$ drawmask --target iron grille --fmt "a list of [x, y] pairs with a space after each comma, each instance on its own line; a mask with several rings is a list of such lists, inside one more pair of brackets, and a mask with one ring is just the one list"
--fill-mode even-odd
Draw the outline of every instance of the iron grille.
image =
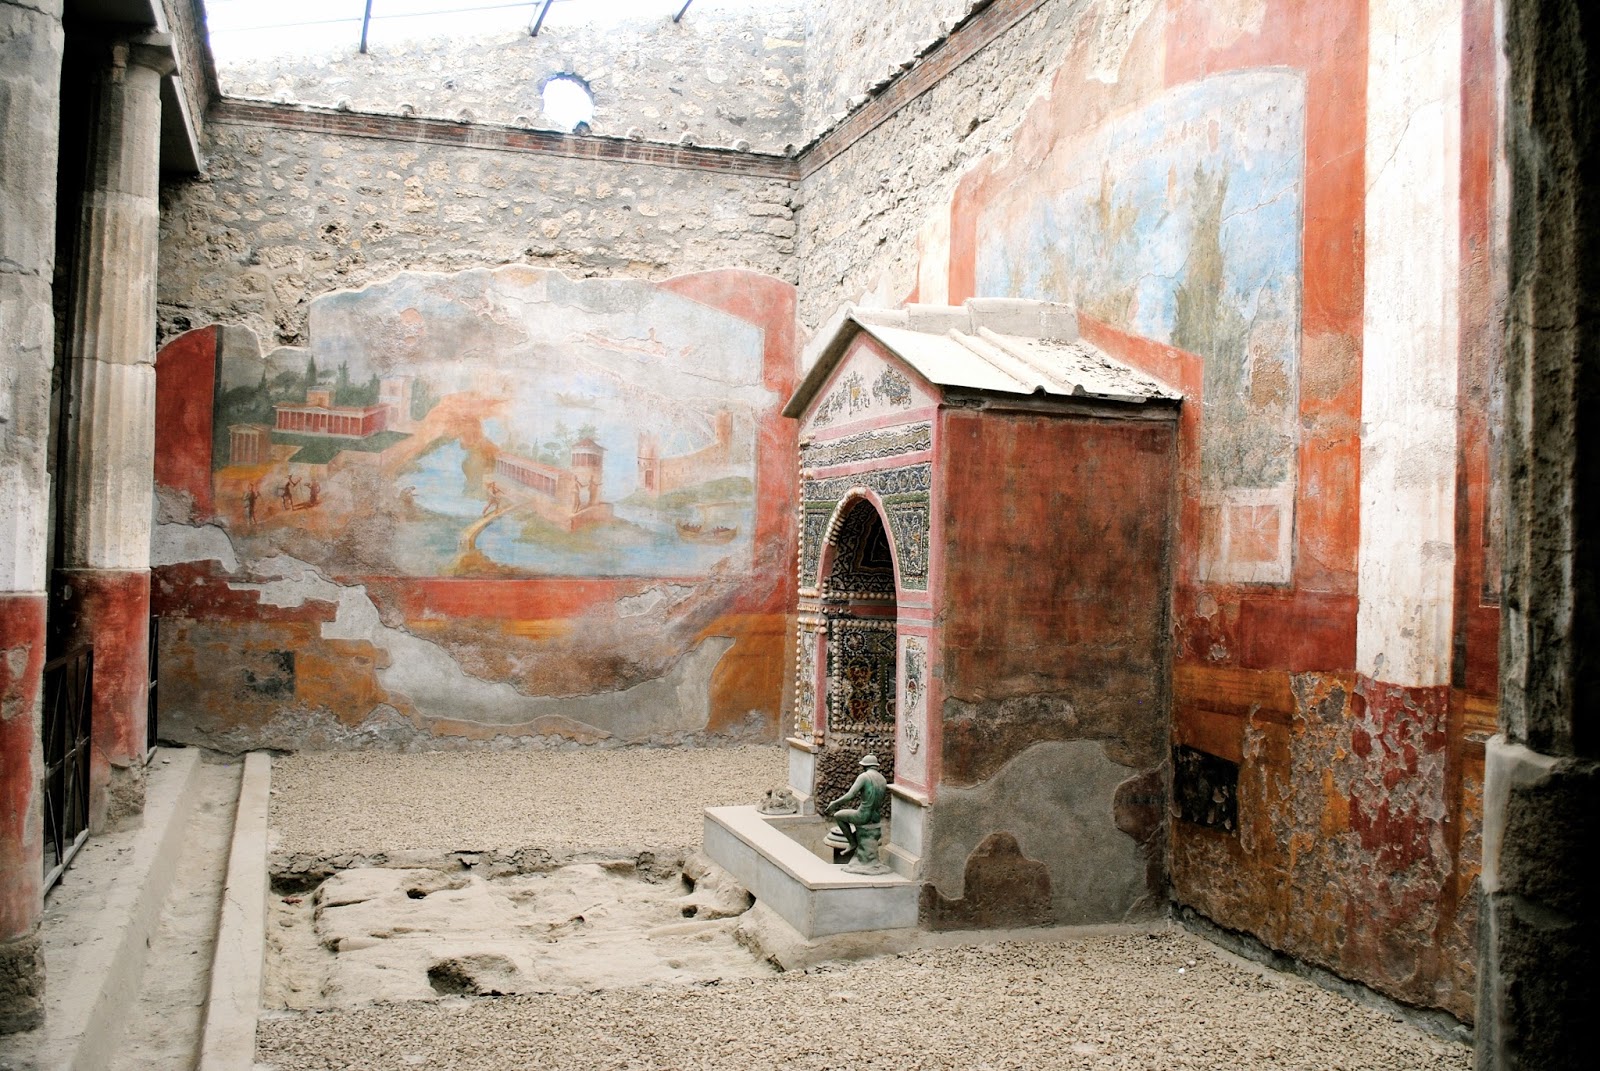
[[51, 889], [56, 883], [88, 835], [88, 820], [93, 659], [92, 646], [82, 646], [48, 662], [44, 671], [44, 705], [41, 731], [45, 764], [43, 802], [45, 890]]
[[147, 761], [155, 753], [158, 737], [158, 701], [157, 697], [160, 617], [153, 615], [149, 618], [148, 641], [147, 728], [146, 740], [147, 750]]

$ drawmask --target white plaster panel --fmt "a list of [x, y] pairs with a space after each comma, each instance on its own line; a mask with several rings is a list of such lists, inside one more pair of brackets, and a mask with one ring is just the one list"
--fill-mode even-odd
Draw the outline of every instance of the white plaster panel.
[[816, 780], [816, 755], [812, 750], [789, 743], [787, 749], [789, 787], [799, 796], [808, 798], [814, 795]]
[[937, 399], [915, 382], [898, 366], [867, 347], [865, 341], [859, 340], [834, 372], [827, 386], [813, 403], [805, 419], [804, 434], [823, 437], [867, 421], [917, 411], [935, 403]]
[[948, 304], [949, 289], [948, 282], [950, 251], [950, 218], [947, 211], [941, 210], [921, 229], [918, 240], [918, 303], [941, 305]]
[[882, 930], [914, 927], [917, 923], [918, 890], [913, 884], [901, 888], [843, 889], [822, 890], [816, 894], [811, 931], [807, 936], [818, 937], [839, 933]]
[[928, 769], [927, 755], [928, 745], [927, 691], [930, 679], [929, 642], [927, 636], [900, 636], [897, 672], [897, 700], [899, 708], [896, 724], [896, 747], [895, 762], [896, 780], [920, 787], [927, 785]]
[[891, 839], [894, 845], [912, 857], [919, 857], [924, 853], [925, 828], [927, 809], [901, 795], [896, 795], [893, 802], [893, 816], [891, 828]]
[[204, 561], [216, 561], [229, 573], [238, 572], [239, 563], [233, 544], [225, 529], [217, 525], [191, 525], [164, 523], [156, 526], [152, 536], [150, 565], [154, 567]]
[[1404, 686], [1434, 686], [1449, 682], [1453, 580], [1458, 336], [1461, 0], [1375, 0], [1370, 9], [1362, 451], [1357, 670], [1367, 675]]

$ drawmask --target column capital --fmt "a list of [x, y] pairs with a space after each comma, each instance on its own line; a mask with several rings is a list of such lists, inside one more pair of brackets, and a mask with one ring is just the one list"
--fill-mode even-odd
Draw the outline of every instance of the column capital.
[[174, 73], [178, 65], [171, 35], [167, 33], [149, 32], [126, 39], [127, 63], [149, 69], [162, 76]]

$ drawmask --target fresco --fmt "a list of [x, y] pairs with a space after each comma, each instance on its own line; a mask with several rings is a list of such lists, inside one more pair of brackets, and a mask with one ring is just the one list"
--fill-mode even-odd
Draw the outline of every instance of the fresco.
[[1202, 573], [1215, 580], [1285, 582], [1289, 579], [1301, 332], [1301, 231], [1304, 166], [1304, 78], [1283, 69], [1257, 69], [1210, 77], [1171, 88], [1150, 104], [1110, 120], [1085, 137], [1059, 145], [1043, 166], [984, 211], [978, 225], [977, 290], [980, 295], [1070, 301], [1089, 317], [1203, 357], [1200, 475], [1208, 529]]
[[310, 308], [310, 347], [278, 349], [261, 361], [241, 360], [220, 368], [213, 420], [213, 493], [218, 513], [250, 556], [283, 552], [337, 574], [427, 577], [694, 577], [751, 567], [758, 420], [778, 399], [762, 384], [763, 334], [757, 325], [650, 284], [626, 280], [571, 280], [556, 272], [514, 266], [446, 274], [408, 273], [365, 289], [322, 296]]
[[[931, 405], [932, 397], [880, 354], [877, 342], [864, 343], [858, 342], [833, 377], [821, 401], [805, 419], [804, 426], [808, 434], [829, 434], [840, 428], [858, 423], [874, 422]], [[816, 463], [833, 463], [825, 460]]]

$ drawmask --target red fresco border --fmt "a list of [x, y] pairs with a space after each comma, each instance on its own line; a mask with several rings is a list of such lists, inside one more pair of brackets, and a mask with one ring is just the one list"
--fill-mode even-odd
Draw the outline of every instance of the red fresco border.
[[1496, 171], [1500, 147], [1498, 105], [1498, 58], [1493, 0], [1464, 0], [1460, 208], [1461, 318], [1458, 393], [1458, 430], [1453, 685], [1474, 696], [1498, 697], [1500, 608], [1484, 599], [1488, 500], [1495, 473], [1491, 472], [1489, 395], [1491, 379], [1497, 374], [1500, 318], [1504, 311], [1505, 283], [1500, 265], [1495, 264], [1492, 234], [1496, 221]]
[[40, 594], [0, 593], [0, 686], [0, 941], [28, 935], [38, 922], [42, 907], [42, 840], [39, 823], [38, 785], [42, 769], [34, 764], [40, 724], [32, 713], [39, 703], [45, 657], [46, 597]]
[[167, 342], [157, 354], [156, 427], [160, 442], [154, 458], [154, 479], [158, 486], [189, 494], [197, 520], [213, 515], [212, 453], [216, 367], [220, 328], [216, 324], [188, 331]]

